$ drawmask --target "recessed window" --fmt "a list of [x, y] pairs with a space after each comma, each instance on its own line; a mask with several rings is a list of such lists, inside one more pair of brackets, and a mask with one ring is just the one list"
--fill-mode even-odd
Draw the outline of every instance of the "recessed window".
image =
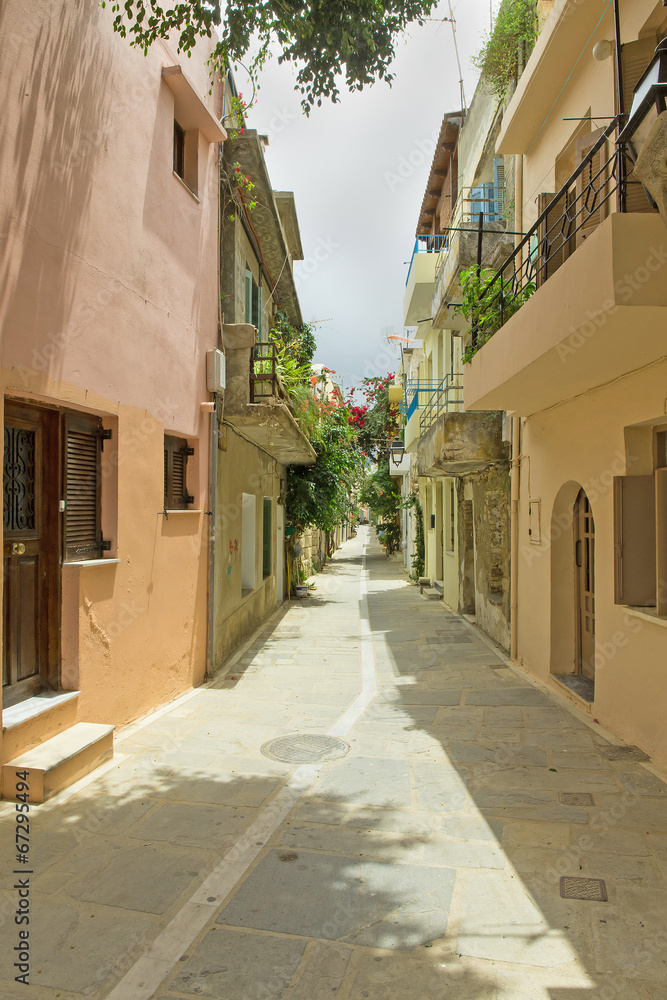
[[169, 510], [186, 510], [194, 501], [194, 497], [189, 494], [187, 487], [187, 459], [194, 454], [194, 449], [188, 446], [186, 439], [165, 435], [164, 442], [164, 509]]
[[173, 171], [185, 184], [193, 195], [197, 196], [198, 186], [198, 150], [199, 134], [198, 129], [184, 130], [178, 122], [174, 119], [173, 146]]
[[173, 150], [173, 170], [181, 179], [185, 180], [185, 131], [174, 119]]
[[266, 578], [270, 576], [272, 572], [272, 498], [263, 497], [263, 577]]

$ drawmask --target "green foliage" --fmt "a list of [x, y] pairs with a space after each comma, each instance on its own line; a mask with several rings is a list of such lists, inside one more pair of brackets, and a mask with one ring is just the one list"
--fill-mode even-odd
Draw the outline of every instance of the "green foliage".
[[502, 0], [491, 34], [486, 36], [483, 48], [473, 60], [474, 65], [479, 69], [490, 84], [500, 101], [504, 99], [511, 85], [518, 76], [520, 60], [525, 61], [533, 47], [539, 31], [539, 23], [536, 0]]
[[362, 382], [365, 406], [361, 408], [363, 419], [357, 421], [359, 444], [364, 454], [371, 458], [379, 460], [387, 457], [389, 442], [398, 436], [399, 432], [397, 407], [389, 407], [388, 389], [393, 383], [394, 375], [388, 372], [387, 375], [364, 378]]
[[295, 526], [297, 535], [311, 526], [328, 532], [357, 509], [350, 495], [355, 491], [361, 467], [360, 454], [355, 446], [355, 433], [348, 421], [347, 407], [326, 403], [320, 405], [320, 416], [311, 441], [317, 456], [314, 466], [291, 467], [288, 482], [286, 509], [289, 522]]
[[415, 536], [415, 549], [412, 560], [413, 571], [410, 575], [415, 582], [424, 575], [425, 567], [425, 542], [423, 512], [418, 494], [412, 491], [407, 500], [414, 511], [416, 529]]
[[401, 494], [398, 480], [391, 478], [389, 463], [385, 461], [380, 461], [376, 471], [366, 476], [363, 481], [359, 493], [359, 501], [362, 506], [368, 506], [375, 515], [385, 521], [395, 517], [401, 507]]
[[469, 363], [473, 356], [530, 297], [535, 290], [535, 284], [527, 283], [521, 290], [513, 291], [509, 287], [501, 292], [500, 278], [493, 269], [483, 268], [478, 272], [477, 266], [461, 271], [462, 303], [455, 308], [455, 315], [463, 315], [477, 332], [476, 343], [467, 347], [462, 356], [463, 363]]
[[[273, 328], [270, 334], [270, 339], [275, 343], [280, 343], [284, 345], [300, 365], [311, 365], [316, 349], [316, 343], [313, 324], [304, 323], [300, 328], [294, 327], [286, 314], [279, 312], [275, 318]], [[308, 380], [312, 374], [309, 369]]]
[[280, 49], [279, 62], [293, 62], [298, 68], [296, 84], [303, 95], [302, 105], [306, 115], [314, 104], [320, 105], [327, 97], [337, 102], [340, 92], [337, 81], [343, 76], [349, 91], [361, 90], [379, 78], [391, 83], [393, 78], [389, 69], [394, 57], [397, 37], [413, 22], [422, 23], [437, 4], [437, 0], [391, 0], [382, 4], [374, 0], [263, 0], [227, 0], [224, 21], [221, 2], [186, 0], [164, 4], [164, 0], [103, 0], [102, 7], [108, 4], [114, 16], [113, 28], [145, 52], [159, 38], [168, 39], [189, 56], [199, 37], [219, 37], [212, 56], [212, 64], [219, 70], [244, 59], [251, 47], [256, 53], [249, 67], [253, 77], [270, 56], [273, 46]]

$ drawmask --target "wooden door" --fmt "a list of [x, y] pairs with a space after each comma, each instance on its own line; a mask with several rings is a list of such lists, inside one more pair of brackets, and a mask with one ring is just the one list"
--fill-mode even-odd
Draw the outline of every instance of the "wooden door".
[[575, 556], [577, 581], [578, 657], [579, 672], [589, 679], [595, 681], [595, 532], [594, 521], [589, 500], [585, 492], [581, 489], [574, 508], [575, 536]]
[[35, 407], [6, 403], [5, 408], [3, 477], [3, 705], [9, 706], [45, 686], [57, 686], [58, 633], [56, 612], [59, 607], [57, 515], [59, 479], [58, 420], [56, 413]]

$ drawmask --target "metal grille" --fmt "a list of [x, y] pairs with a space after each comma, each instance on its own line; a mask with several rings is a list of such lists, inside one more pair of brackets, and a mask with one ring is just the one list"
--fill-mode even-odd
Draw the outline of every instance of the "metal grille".
[[444, 634], [436, 638], [427, 638], [427, 642], [434, 645], [471, 643], [472, 639], [466, 635], [452, 633], [450, 634]]
[[649, 756], [639, 748], [633, 745], [625, 745], [621, 746], [611, 745], [604, 745], [599, 747], [600, 753], [607, 759], [612, 761], [617, 760], [646, 761], [651, 760]]
[[573, 806], [591, 806], [595, 805], [593, 796], [591, 793], [579, 792], [575, 793], [567, 792], [561, 792], [559, 796], [561, 804]]
[[336, 759], [346, 755], [350, 749], [350, 745], [337, 738], [318, 734], [301, 734], [297, 733], [277, 738], [267, 742], [261, 747], [261, 751], [266, 757], [283, 762], [292, 763], [316, 763]]
[[4, 433], [3, 500], [3, 525], [5, 530], [12, 531], [34, 530], [35, 526], [35, 432], [6, 425]]
[[562, 876], [560, 880], [560, 894], [562, 898], [569, 899], [577, 899], [593, 901], [607, 901], [608, 897], [605, 882], [601, 879]]
[[269, 638], [276, 638], [299, 637], [301, 634], [301, 629], [297, 626], [282, 626], [269, 633]]

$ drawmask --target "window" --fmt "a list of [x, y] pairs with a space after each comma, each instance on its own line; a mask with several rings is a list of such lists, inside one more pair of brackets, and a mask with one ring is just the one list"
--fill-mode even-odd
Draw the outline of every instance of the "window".
[[173, 171], [185, 184], [193, 195], [197, 196], [198, 184], [198, 151], [199, 133], [197, 129], [185, 130], [174, 118], [173, 147]]
[[263, 577], [266, 578], [270, 576], [272, 572], [272, 498], [263, 497]]
[[447, 551], [453, 553], [455, 550], [455, 528], [456, 524], [455, 509], [455, 486], [452, 480], [449, 485], [449, 513], [448, 524], [449, 528], [448, 537], [448, 547]]
[[257, 330], [257, 338], [258, 342], [262, 340], [262, 328], [263, 298], [261, 285], [257, 284], [251, 271], [246, 268], [245, 291], [245, 322], [255, 326]]
[[658, 615], [667, 617], [667, 433], [661, 429], [655, 435], [655, 449], [656, 467], [653, 475], [635, 475], [614, 477], [615, 575], [615, 603], [634, 607], [655, 608]]
[[103, 540], [101, 526], [101, 454], [104, 439], [110, 437], [111, 432], [103, 430], [101, 418], [85, 414], [68, 414], [65, 417], [64, 493], [65, 504], [64, 535], [64, 560], [68, 562], [99, 558], [111, 545]]
[[249, 592], [255, 589], [256, 583], [256, 562], [255, 555], [256, 533], [256, 496], [243, 493], [242, 498], [241, 558], [242, 580], [242, 591]]
[[187, 492], [187, 458], [194, 454], [194, 449], [188, 445], [185, 439], [165, 435], [164, 444], [164, 510], [172, 510], [187, 509], [194, 501], [194, 497]]
[[185, 180], [185, 130], [174, 120], [173, 149], [173, 170], [181, 179]]

